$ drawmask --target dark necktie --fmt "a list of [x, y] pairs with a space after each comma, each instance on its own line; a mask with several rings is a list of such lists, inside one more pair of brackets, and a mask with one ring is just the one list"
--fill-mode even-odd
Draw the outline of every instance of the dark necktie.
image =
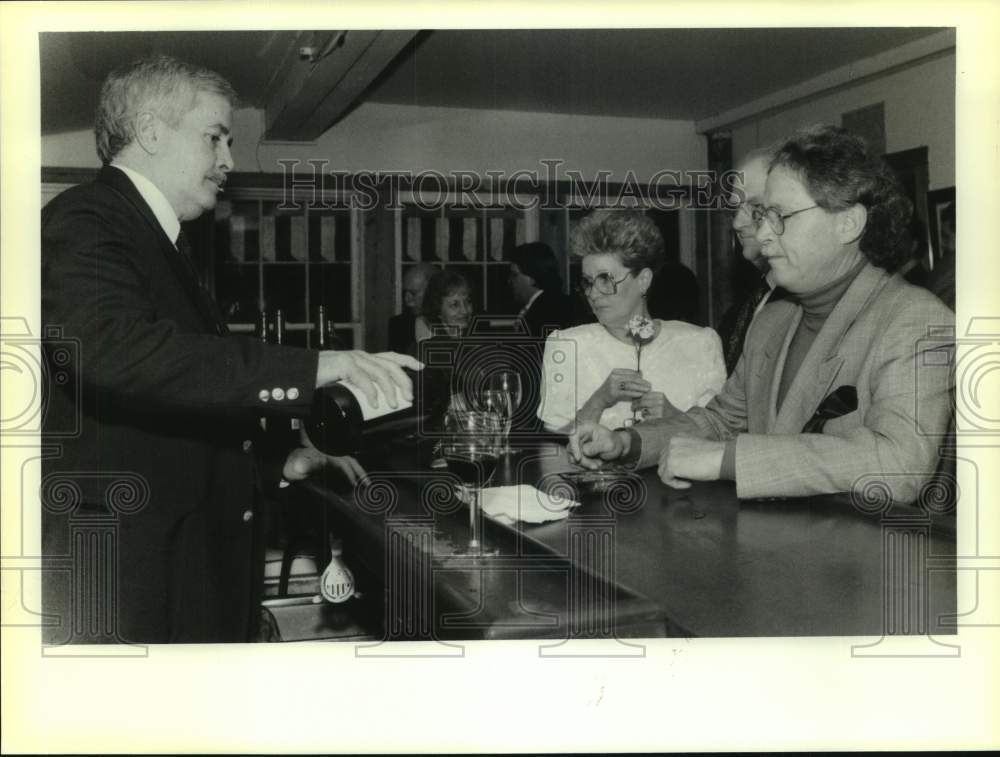
[[752, 294], [751, 299], [751, 305], [748, 310], [751, 320], [757, 308], [771, 290], [768, 284], [765, 282], [758, 287]]
[[199, 307], [213, 326], [218, 335], [228, 335], [228, 329], [211, 295], [202, 282], [193, 258], [193, 250], [183, 230], [177, 235], [176, 246], [180, 258], [194, 286]]

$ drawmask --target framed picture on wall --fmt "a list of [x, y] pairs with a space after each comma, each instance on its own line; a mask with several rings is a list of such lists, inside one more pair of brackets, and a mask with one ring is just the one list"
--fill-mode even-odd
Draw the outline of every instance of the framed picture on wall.
[[928, 222], [929, 235], [933, 251], [933, 257], [935, 261], [954, 254], [955, 218], [955, 187], [950, 187], [927, 192]]

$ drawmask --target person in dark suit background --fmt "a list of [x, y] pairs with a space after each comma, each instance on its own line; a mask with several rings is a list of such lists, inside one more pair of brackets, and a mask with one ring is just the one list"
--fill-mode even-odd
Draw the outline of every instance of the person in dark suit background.
[[[68, 577], [50, 570], [43, 583], [43, 606], [65, 623], [49, 632], [46, 642], [219, 642], [251, 640], [255, 635], [262, 575], [262, 483], [301, 479], [329, 462], [313, 447], [275, 451], [258, 465], [261, 442], [259, 416], [308, 415], [315, 387], [348, 378], [373, 400], [378, 386], [392, 406], [412, 395], [412, 384], [400, 367], [420, 368], [414, 359], [390, 353], [316, 351], [263, 344], [250, 337], [230, 336], [208, 292], [199, 282], [181, 224], [213, 208], [233, 166], [230, 131], [236, 92], [219, 74], [162, 55], [134, 62], [111, 73], [101, 89], [96, 124], [97, 147], [103, 166], [95, 180], [67, 190], [47, 205], [42, 215], [42, 317], [46, 360], [59, 362], [58, 348], [68, 340], [77, 346], [65, 368], [77, 379], [49, 391], [42, 439], [61, 448], [43, 464], [43, 554], [54, 559], [67, 556], [81, 522], [109, 524], [113, 542], [96, 555], [74, 555]], [[78, 428], [74, 436], [52, 435], [64, 428]], [[72, 491], [71, 508], [58, 492]]]
[[[733, 233], [739, 243], [743, 258], [759, 271], [757, 285], [744, 297], [725, 312], [720, 320], [717, 330], [722, 341], [727, 375], [732, 375], [742, 354], [747, 333], [753, 320], [768, 302], [776, 299], [775, 287], [769, 276], [770, 267], [765, 257], [761, 254], [762, 246], [756, 237], [757, 226], [752, 217], [753, 210], [762, 204], [768, 171], [773, 152], [769, 147], [748, 152], [737, 165], [738, 176], [734, 181], [730, 204], [735, 208], [732, 220]], [[779, 289], [777, 296], [783, 294]]]
[[510, 256], [509, 284], [515, 303], [521, 307], [519, 314], [532, 336], [542, 338], [546, 336], [546, 329], [564, 328], [571, 324], [572, 305], [569, 298], [562, 293], [562, 282], [557, 261], [553, 249], [543, 242], [532, 242], [515, 247]]
[[509, 285], [515, 303], [522, 308], [518, 314], [534, 344], [528, 345], [529, 349], [519, 350], [516, 368], [521, 377], [523, 395], [516, 428], [522, 431], [537, 431], [542, 427], [535, 414], [541, 398], [541, 374], [545, 337], [554, 329], [563, 329], [575, 323], [573, 301], [562, 292], [562, 280], [554, 251], [545, 242], [532, 242], [516, 246], [510, 255]]
[[[393, 352], [415, 354], [416, 344], [419, 340], [417, 323], [421, 317], [423, 301], [427, 285], [438, 269], [430, 263], [419, 263], [407, 267], [402, 282], [404, 312], [391, 317], [389, 321], [389, 350]], [[421, 336], [426, 336], [427, 329], [422, 327], [419, 331]]]
[[651, 317], [663, 320], [673, 321], [677, 320], [699, 325], [699, 291], [697, 278], [691, 270], [679, 262], [666, 262], [662, 268], [655, 274], [647, 294], [648, 309]]
[[941, 225], [941, 255], [935, 260], [933, 269], [926, 277], [925, 286], [936, 295], [953, 311], [955, 310], [955, 272], [956, 250], [956, 203], [954, 200], [942, 210], [940, 219]]

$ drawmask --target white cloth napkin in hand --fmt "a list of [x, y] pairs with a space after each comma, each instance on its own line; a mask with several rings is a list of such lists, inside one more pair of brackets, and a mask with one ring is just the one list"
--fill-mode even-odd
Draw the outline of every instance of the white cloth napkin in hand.
[[528, 523], [539, 523], [567, 518], [571, 508], [579, 506], [580, 503], [564, 497], [552, 496], [529, 485], [487, 487], [480, 492], [480, 505], [484, 514], [492, 519], [509, 525], [517, 521]]

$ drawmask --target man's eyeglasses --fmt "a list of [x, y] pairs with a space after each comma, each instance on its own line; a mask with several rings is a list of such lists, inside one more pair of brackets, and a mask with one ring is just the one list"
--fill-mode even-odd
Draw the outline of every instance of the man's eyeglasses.
[[607, 295], [613, 295], [617, 294], [618, 286], [634, 273], [630, 271], [621, 280], [615, 280], [610, 273], [606, 272], [599, 273], [594, 279], [583, 276], [577, 285], [578, 292], [587, 297], [593, 288], [600, 294]]
[[775, 235], [781, 236], [785, 230], [785, 221], [789, 218], [803, 212], [820, 207], [817, 205], [813, 205], [793, 211], [789, 213], [783, 214], [776, 208], [772, 207], [756, 207], [753, 209], [752, 216], [754, 223], [759, 227], [762, 221], [766, 220], [773, 231]]
[[729, 217], [734, 218], [739, 215], [744, 214], [753, 219], [755, 211], [761, 207], [757, 203], [743, 202], [738, 204], [732, 204], [727, 206], [724, 211]]

